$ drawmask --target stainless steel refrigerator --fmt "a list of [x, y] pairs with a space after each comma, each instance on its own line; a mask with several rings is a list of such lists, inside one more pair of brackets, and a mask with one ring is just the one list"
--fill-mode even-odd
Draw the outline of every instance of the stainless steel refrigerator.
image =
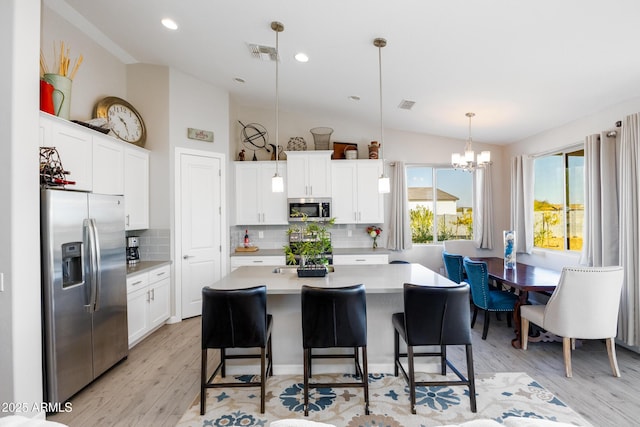
[[50, 402], [64, 402], [107, 370], [128, 355], [126, 280], [125, 221], [123, 197], [70, 191], [48, 189], [41, 192], [41, 218], [43, 313], [45, 389], [45, 401]]

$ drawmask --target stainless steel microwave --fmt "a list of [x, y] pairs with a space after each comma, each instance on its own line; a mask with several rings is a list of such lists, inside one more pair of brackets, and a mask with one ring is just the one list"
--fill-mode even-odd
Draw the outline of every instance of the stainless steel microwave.
[[290, 222], [305, 221], [328, 221], [331, 217], [331, 198], [288, 198], [288, 219]]

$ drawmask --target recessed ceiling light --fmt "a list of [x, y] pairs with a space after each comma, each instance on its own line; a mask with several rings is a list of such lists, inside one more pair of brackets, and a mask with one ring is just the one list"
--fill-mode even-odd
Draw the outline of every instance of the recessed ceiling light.
[[239, 83], [245, 83], [245, 80], [243, 78], [237, 77], [233, 79], [235, 80], [235, 81]]
[[161, 20], [162, 25], [171, 30], [177, 30], [178, 26], [176, 23], [176, 22], [169, 18], [165, 18]]
[[361, 98], [359, 96], [355, 95], [352, 95], [348, 97], [350, 100], [356, 101], [359, 101]]
[[308, 62], [309, 58], [305, 53], [300, 52], [295, 55], [294, 58], [299, 62], [305, 63]]

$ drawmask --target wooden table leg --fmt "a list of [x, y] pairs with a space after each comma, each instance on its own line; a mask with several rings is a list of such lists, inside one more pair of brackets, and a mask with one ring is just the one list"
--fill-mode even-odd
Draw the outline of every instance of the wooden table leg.
[[[528, 300], [528, 292], [520, 290], [519, 297], [514, 306], [513, 314], [514, 328], [516, 337], [510, 342], [514, 348], [521, 348], [521, 333], [523, 333], [521, 330], [521, 326], [520, 307], [527, 304]], [[528, 330], [523, 332], [528, 334]]]

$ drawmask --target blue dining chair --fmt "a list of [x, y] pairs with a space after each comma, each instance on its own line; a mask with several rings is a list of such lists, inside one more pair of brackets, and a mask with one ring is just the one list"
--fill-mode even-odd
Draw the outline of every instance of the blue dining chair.
[[442, 255], [447, 276], [451, 280], [457, 283], [463, 282], [465, 278], [465, 272], [463, 262], [464, 257], [461, 255], [453, 254], [443, 251]]
[[514, 293], [497, 289], [490, 289], [488, 271], [486, 262], [482, 261], [475, 261], [465, 256], [463, 263], [469, 285], [474, 306], [474, 311], [471, 323], [471, 328], [475, 325], [478, 309], [484, 310], [484, 323], [482, 339], [485, 340], [487, 336], [490, 320], [490, 312], [510, 312], [507, 316], [507, 324], [511, 327], [511, 316], [518, 298]]

